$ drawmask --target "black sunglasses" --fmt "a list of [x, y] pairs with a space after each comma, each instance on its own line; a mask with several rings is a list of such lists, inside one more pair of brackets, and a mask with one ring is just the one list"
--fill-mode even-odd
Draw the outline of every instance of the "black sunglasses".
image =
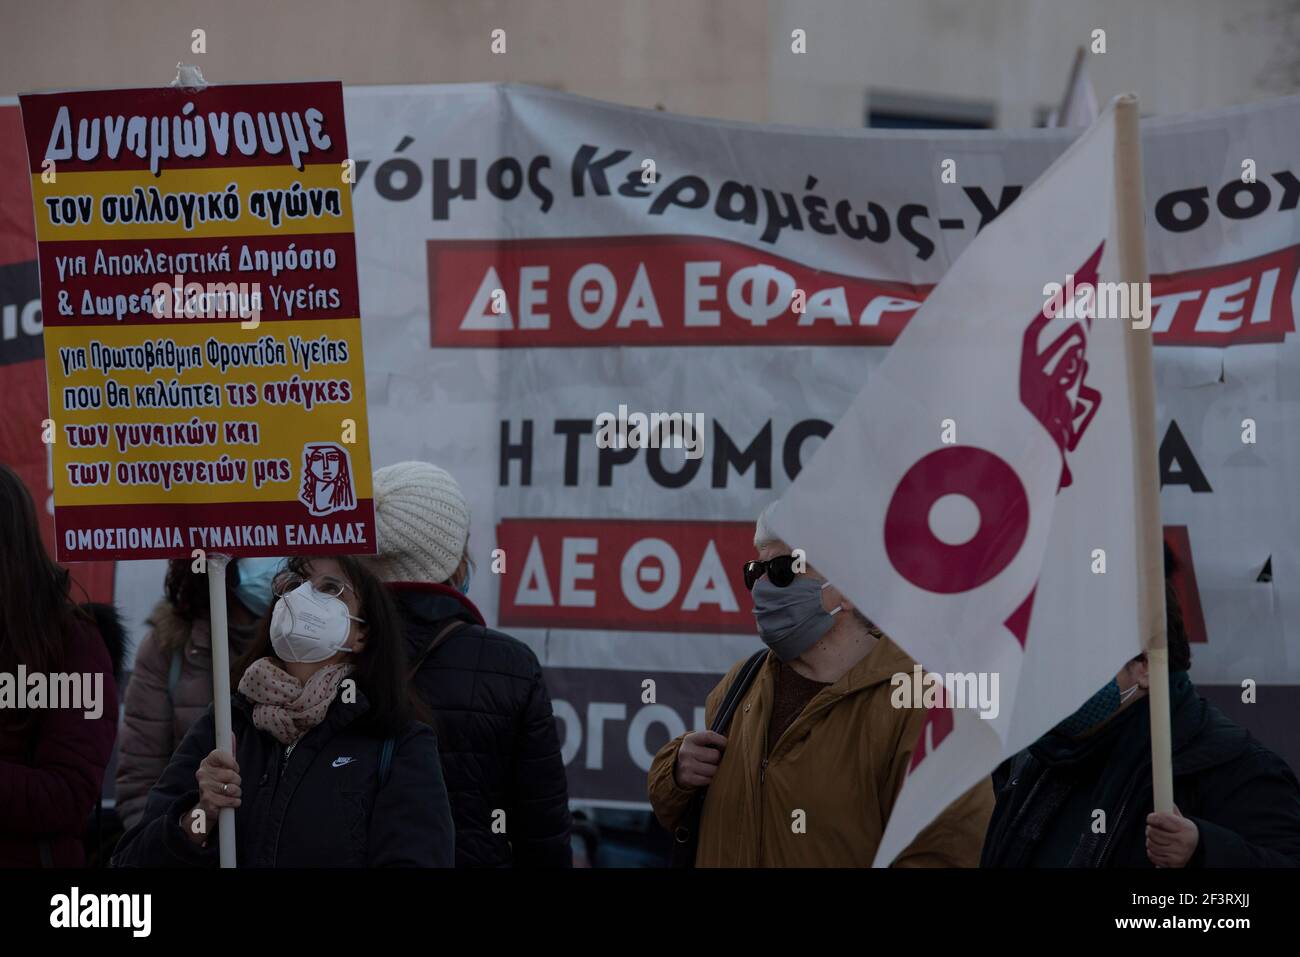
[[755, 583], [766, 574], [773, 585], [783, 588], [789, 586], [797, 576], [794, 569], [795, 559], [793, 555], [782, 555], [766, 560], [754, 560], [744, 563], [744, 579], [747, 590], [752, 591]]

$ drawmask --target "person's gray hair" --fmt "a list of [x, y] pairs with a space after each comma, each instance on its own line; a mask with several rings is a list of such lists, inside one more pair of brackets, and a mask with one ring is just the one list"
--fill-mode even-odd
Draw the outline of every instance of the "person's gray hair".
[[772, 501], [759, 515], [756, 524], [754, 542], [754, 547], [759, 548], [772, 543], [782, 541], [781, 537], [771, 526], [769, 520], [778, 502]]

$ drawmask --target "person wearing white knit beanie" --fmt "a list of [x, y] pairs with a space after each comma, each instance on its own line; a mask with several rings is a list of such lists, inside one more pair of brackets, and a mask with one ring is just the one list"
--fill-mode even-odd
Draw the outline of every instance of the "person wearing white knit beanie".
[[[430, 709], [441, 741], [454, 743], [440, 755], [456, 831], [455, 854], [457, 867], [519, 867], [556, 868], [572, 866], [566, 772], [553, 708], [537, 654], [525, 643], [488, 625], [467, 594], [473, 565], [468, 549], [470, 510], [459, 484], [446, 470], [430, 463], [407, 461], [374, 471], [373, 498], [379, 552], [369, 563], [391, 593], [402, 619], [407, 663], [414, 689]], [[527, 808], [499, 819], [497, 808]]]
[[373, 474], [373, 497], [379, 553], [373, 561], [374, 570], [385, 582], [447, 583], [466, 592], [469, 578], [468, 540], [470, 525], [470, 510], [460, 486], [452, 475], [438, 466], [424, 462], [408, 461], [380, 468]]

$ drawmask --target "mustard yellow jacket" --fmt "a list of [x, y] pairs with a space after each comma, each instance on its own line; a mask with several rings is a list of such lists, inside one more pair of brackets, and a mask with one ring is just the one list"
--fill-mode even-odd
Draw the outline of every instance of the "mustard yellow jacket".
[[[698, 867], [870, 866], [905, 776], [925, 714], [923, 708], [896, 709], [890, 704], [890, 678], [899, 671], [911, 675], [913, 661], [886, 637], [836, 682], [820, 691], [775, 743], [766, 741], [778, 660], [770, 651], [752, 685], [734, 714], [724, 755], [704, 802], [696, 863]], [[991, 784], [987, 777], [947, 808], [894, 862], [895, 866], [977, 867], [994, 801]], [[666, 744], [656, 755], [648, 775], [649, 797], [659, 821], [671, 831], [684, 815], [695, 789], [679, 787], [672, 776], [682, 736]], [[728, 688], [744, 663], [739, 661], [709, 695], [706, 704], [706, 723], [710, 725]]]

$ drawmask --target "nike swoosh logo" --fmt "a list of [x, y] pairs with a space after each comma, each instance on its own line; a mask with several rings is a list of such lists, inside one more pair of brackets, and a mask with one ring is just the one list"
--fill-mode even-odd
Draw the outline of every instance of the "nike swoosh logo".
[[337, 757], [332, 763], [332, 767], [336, 768], [344, 766], [354, 761], [356, 759], [352, 757]]

